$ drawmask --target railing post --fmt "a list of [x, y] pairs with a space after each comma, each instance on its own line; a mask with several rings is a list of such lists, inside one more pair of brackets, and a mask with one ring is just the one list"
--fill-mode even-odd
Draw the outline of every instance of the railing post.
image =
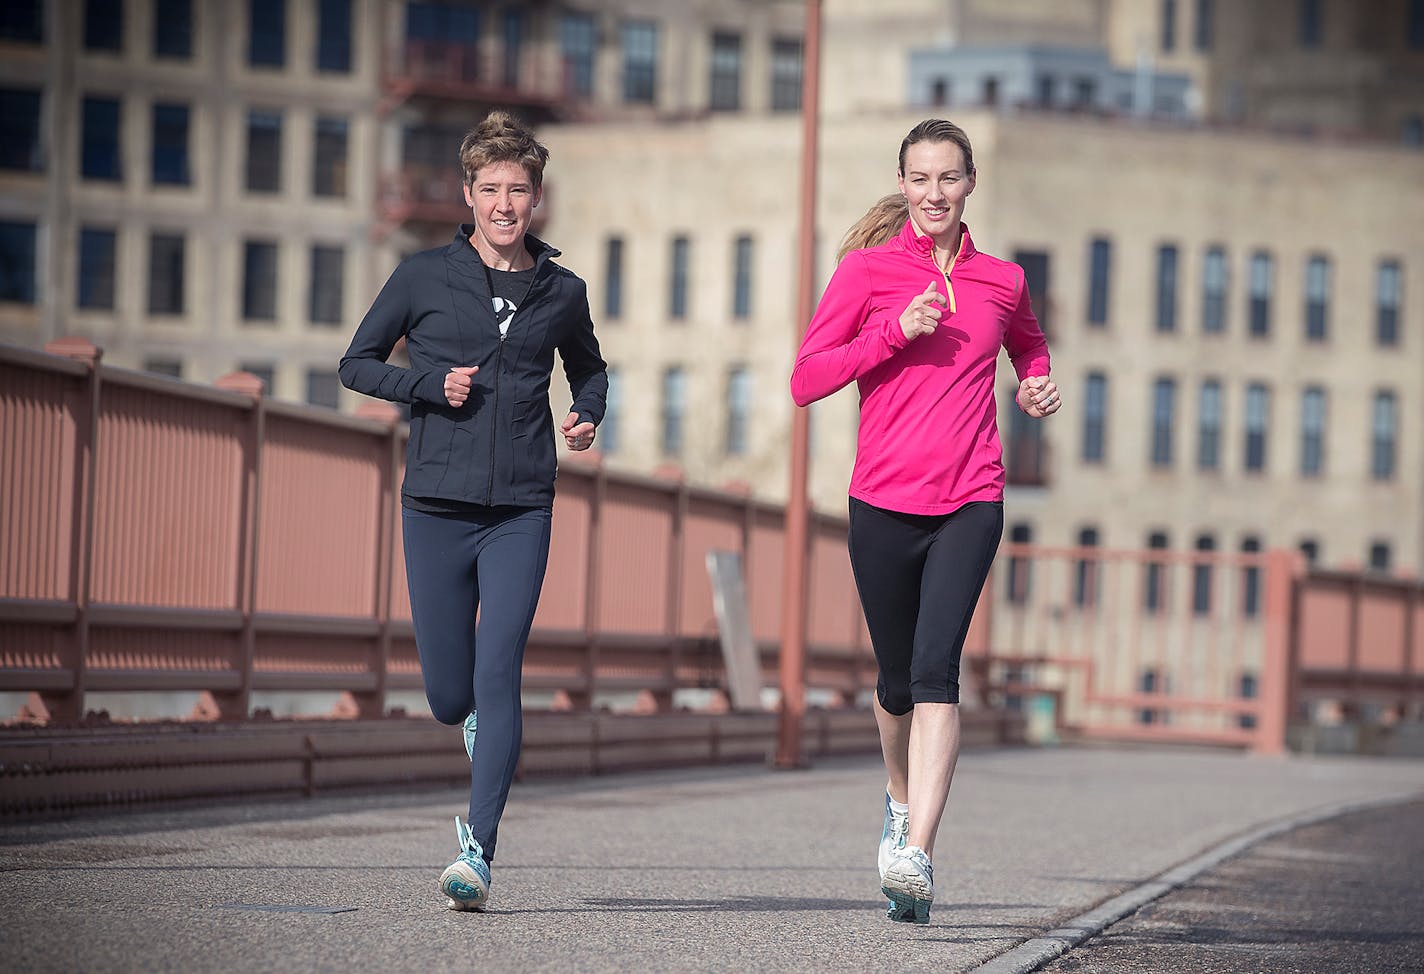
[[39, 693], [46, 720], [77, 720], [84, 715], [87, 666], [89, 654], [89, 614], [94, 528], [97, 445], [102, 377], [100, 367], [103, 350], [82, 337], [64, 337], [48, 343], [44, 351], [83, 363], [88, 368], [84, 409], [75, 416], [74, 474], [75, 484], [71, 529], [70, 596], [75, 603], [76, 614], [71, 641], [73, 683], [68, 691]]
[[243, 721], [250, 715], [252, 679], [255, 654], [255, 589], [256, 585], [260, 499], [261, 456], [265, 435], [264, 382], [249, 372], [233, 372], [218, 378], [214, 383], [215, 387], [251, 397], [252, 403], [241, 444], [243, 457], [240, 503], [236, 606], [243, 617], [238, 658], [234, 661], [238, 668], [241, 682], [237, 691], [230, 693], [215, 693], [211, 695], [222, 719]]
[[1299, 555], [1289, 550], [1273, 549], [1266, 554], [1264, 614], [1264, 640], [1260, 687], [1260, 712], [1253, 749], [1258, 753], [1276, 755], [1284, 752], [1293, 678], [1291, 662], [1294, 656], [1292, 647], [1297, 637], [1294, 607], [1294, 592], [1299, 580]]

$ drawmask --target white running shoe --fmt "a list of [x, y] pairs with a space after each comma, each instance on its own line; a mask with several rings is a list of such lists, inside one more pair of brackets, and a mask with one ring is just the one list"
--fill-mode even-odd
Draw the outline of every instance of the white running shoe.
[[921, 847], [907, 846], [898, 851], [882, 879], [882, 891], [894, 904], [888, 914], [891, 919], [902, 922], [927, 923], [934, 896], [933, 865]]

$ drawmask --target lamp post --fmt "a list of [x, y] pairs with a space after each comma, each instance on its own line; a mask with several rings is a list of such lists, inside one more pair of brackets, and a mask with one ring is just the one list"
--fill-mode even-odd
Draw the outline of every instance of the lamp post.
[[[785, 517], [781, 647], [779, 662], [780, 706], [777, 750], [774, 765], [784, 769], [804, 767], [802, 744], [805, 703], [805, 673], [807, 602], [809, 415], [805, 408], [794, 408], [792, 421], [790, 481]], [[799, 214], [799, 252], [795, 344], [798, 349], [813, 308], [816, 197], [818, 153], [821, 0], [807, 0], [803, 62], [802, 117], [803, 122]]]

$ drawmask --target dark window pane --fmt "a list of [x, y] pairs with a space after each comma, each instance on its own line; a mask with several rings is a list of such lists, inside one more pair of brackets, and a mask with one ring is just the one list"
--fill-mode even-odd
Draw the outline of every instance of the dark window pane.
[[1391, 569], [1391, 548], [1387, 542], [1376, 542], [1371, 544], [1369, 551], [1369, 566], [1371, 571], [1382, 573], [1388, 573]]
[[1411, 50], [1424, 50], [1424, 0], [1410, 0], [1408, 15], [1408, 26], [1407, 30], [1408, 44]]
[[1107, 411], [1108, 380], [1106, 375], [1097, 372], [1088, 374], [1085, 387], [1084, 400], [1084, 417], [1082, 458], [1085, 463], [1101, 463], [1105, 458], [1105, 426]]
[[1376, 336], [1378, 344], [1385, 346], [1396, 346], [1399, 342], [1399, 323], [1402, 292], [1400, 264], [1396, 261], [1382, 261], [1378, 266], [1376, 276]]
[[597, 445], [604, 454], [613, 454], [618, 451], [620, 443], [622, 405], [621, 376], [617, 368], [610, 366], [607, 370], [608, 386], [605, 413], [597, 431]]
[[278, 112], [251, 111], [248, 118], [248, 147], [246, 165], [246, 187], [249, 192], [278, 192], [280, 188], [282, 117]]
[[189, 164], [189, 109], [186, 104], [154, 104], [153, 113], [152, 181], [156, 185], [188, 185], [191, 180]]
[[1267, 461], [1267, 438], [1270, 420], [1270, 391], [1266, 386], [1259, 384], [1251, 384], [1247, 390], [1246, 403], [1245, 446], [1244, 467], [1247, 472], [1259, 472], [1265, 469]]
[[[1259, 565], [1248, 564], [1243, 567], [1242, 576], [1241, 610], [1244, 616], [1252, 618], [1260, 613], [1260, 592], [1261, 570]], [[1261, 550], [1261, 541], [1254, 536], [1248, 536], [1242, 540], [1241, 550], [1243, 554], [1252, 555], [1259, 554]]]
[[249, 0], [249, 64], [255, 66], [282, 66], [285, 62], [285, 35], [286, 5], [285, 0]]
[[[1143, 592], [1144, 610], [1150, 614], [1160, 613], [1166, 606], [1166, 579], [1168, 566], [1164, 561], [1150, 560], [1144, 564], [1144, 588]], [[1148, 548], [1154, 550], [1166, 550], [1169, 545], [1168, 536], [1163, 532], [1152, 532], [1148, 539]]]
[[352, 31], [351, 0], [320, 0], [318, 15], [318, 42], [316, 59], [318, 70], [325, 72], [348, 73], [351, 68]]
[[181, 380], [183, 375], [183, 363], [179, 359], [167, 357], [149, 357], [144, 360], [143, 370], [147, 372], [169, 378]]
[[772, 110], [795, 112], [801, 109], [801, 99], [803, 64], [802, 43], [800, 39], [775, 38], [772, 43]]
[[193, 29], [192, 0], [156, 0], [154, 12], [154, 51], [157, 56], [184, 59], [191, 59]]
[[[1016, 552], [1010, 555], [1007, 585], [1007, 599], [1011, 604], [1022, 605], [1027, 603], [1030, 591], [1032, 560]], [[1015, 544], [1030, 544], [1032, 539], [1032, 526], [1025, 523], [1017, 523], [1010, 528], [1010, 543]]]
[[5, 0], [0, 6], [0, 40], [14, 42], [39, 44], [43, 39], [43, 0]]
[[503, 17], [503, 83], [506, 88], [518, 88], [520, 84], [521, 63], [524, 40], [524, 12], [516, 8], [506, 8]]
[[1300, 474], [1306, 477], [1319, 477], [1324, 472], [1324, 449], [1327, 414], [1327, 401], [1325, 389], [1312, 387], [1305, 390], [1302, 397], [1301, 420], [1301, 441]]
[[[1098, 585], [1099, 562], [1096, 557], [1080, 557], [1076, 564], [1074, 591], [1074, 601], [1076, 606], [1083, 608], [1095, 605]], [[1080, 530], [1078, 537], [1078, 546], [1084, 548], [1095, 548], [1099, 542], [1097, 529], [1093, 527], [1086, 527]]]
[[1020, 250], [1015, 250], [1013, 259], [1023, 270], [1025, 283], [1030, 295], [1031, 308], [1045, 336], [1051, 337], [1052, 331], [1049, 296], [1051, 283], [1050, 276], [1050, 256], [1047, 252]]
[[656, 98], [658, 30], [657, 24], [649, 21], [632, 21], [623, 23], [621, 32], [623, 51], [623, 96], [626, 103], [654, 103]]
[[185, 241], [182, 235], [153, 234], [150, 239], [150, 252], [148, 294], [148, 309], [150, 314], [160, 315], [165, 314], [178, 315], [183, 313], [184, 303], [184, 259]]
[[1398, 418], [1396, 396], [1391, 392], [1386, 391], [1375, 394], [1372, 416], [1371, 457], [1371, 473], [1374, 480], [1392, 480], [1395, 474]]
[[624, 243], [621, 237], [611, 237], [607, 242], [605, 278], [605, 302], [604, 309], [606, 317], [615, 319], [621, 316], [623, 300], [623, 257]]
[[662, 453], [667, 456], [677, 456], [681, 454], [683, 446], [683, 419], [686, 405], [685, 400], [685, 374], [680, 367], [670, 367], [664, 371], [662, 386], [662, 418], [661, 445]]
[[267, 396], [273, 395], [275, 380], [275, 364], [268, 362], [241, 362], [238, 367], [238, 371], [249, 373], [262, 382], [262, 395]]
[[1178, 249], [1173, 245], [1163, 245], [1158, 248], [1157, 277], [1156, 327], [1158, 331], [1169, 332], [1176, 329]]
[[1322, 341], [1326, 339], [1328, 331], [1328, 320], [1331, 285], [1330, 261], [1327, 257], [1317, 255], [1310, 258], [1307, 266], [1306, 285], [1306, 339], [1314, 341]]
[[313, 173], [313, 195], [321, 197], [343, 197], [347, 191], [347, 122], [344, 118], [318, 117], [315, 127], [315, 157]]
[[310, 309], [309, 319], [314, 323], [337, 324], [342, 323], [342, 299], [344, 283], [344, 249], [340, 247], [314, 246], [312, 250], [311, 272]]
[[1195, 48], [1199, 51], [1210, 51], [1213, 43], [1214, 23], [1214, 0], [1196, 0]]
[[674, 319], [683, 319], [687, 316], [688, 302], [688, 282], [690, 243], [687, 237], [679, 236], [672, 239], [671, 254], [671, 267], [669, 316]]
[[1322, 40], [1322, 6], [1319, 0], [1298, 0], [1299, 6], [1299, 37], [1301, 46], [1309, 48], [1319, 47]]
[[123, 0], [86, 0], [85, 7], [84, 40], [85, 50], [120, 52], [122, 45], [123, 11]]
[[751, 374], [745, 366], [736, 366], [729, 371], [727, 385], [727, 410], [725, 451], [728, 456], [744, 455], [748, 448], [748, 430], [752, 391], [751, 386]]
[[276, 320], [277, 288], [278, 248], [276, 242], [258, 241], [246, 241], [244, 248], [242, 315], [245, 320]]
[[1163, 378], [1156, 381], [1153, 388], [1153, 417], [1151, 451], [1151, 462], [1154, 467], [1164, 468], [1172, 466], [1174, 417], [1175, 407], [1175, 383], [1173, 379]]
[[1047, 482], [1046, 450], [1043, 434], [1045, 424], [1028, 416], [1011, 401], [1006, 407], [1010, 420], [1007, 443], [1005, 447], [1004, 458], [1006, 482], [1014, 486], [1045, 486]]
[[710, 91], [709, 107], [713, 110], [737, 111], [740, 107], [740, 93], [742, 62], [742, 37], [737, 33], [715, 32], [712, 36]]
[[1202, 327], [1206, 333], [1219, 333], [1225, 330], [1226, 297], [1228, 284], [1228, 271], [1225, 251], [1220, 246], [1207, 249], [1203, 264]]
[[41, 150], [41, 94], [39, 90], [0, 89], [0, 170], [40, 171], [44, 168]]
[[1160, 38], [1162, 52], [1169, 52], [1175, 49], [1176, 25], [1176, 0], [1162, 0], [1161, 7], [1161, 29]]
[[1111, 265], [1111, 242], [1104, 238], [1095, 238], [1090, 245], [1090, 281], [1087, 319], [1090, 324], [1106, 324], [1108, 319], [1110, 271]]
[[1250, 291], [1249, 326], [1250, 334], [1255, 337], [1269, 336], [1271, 303], [1273, 286], [1273, 261], [1271, 255], [1265, 252], [1257, 252], [1252, 255], [1250, 267]]
[[1220, 443], [1222, 416], [1222, 396], [1220, 383], [1214, 380], [1208, 380], [1202, 383], [1198, 411], [1199, 432], [1198, 443], [1198, 468], [1204, 471], [1219, 469], [1220, 464]]
[[32, 223], [7, 222], [0, 222], [0, 302], [34, 304], [36, 297], [36, 225]]
[[81, 175], [87, 179], [118, 181], [122, 179], [121, 156], [121, 103], [115, 99], [86, 97], [83, 101], [81, 132]]
[[307, 376], [307, 402], [313, 405], [334, 409], [339, 408], [340, 380], [337, 372], [327, 370], [309, 369]]
[[753, 260], [753, 239], [749, 236], [738, 236], [734, 244], [734, 275], [732, 305], [732, 314], [735, 319], [747, 319], [751, 313], [752, 266]]
[[561, 27], [561, 43], [564, 71], [564, 90], [566, 94], [579, 97], [589, 97], [593, 91], [594, 65], [596, 49], [596, 36], [594, 20], [590, 14], [568, 12], [564, 14]]
[[1301, 553], [1305, 558], [1308, 566], [1312, 568], [1316, 567], [1320, 554], [1319, 543], [1312, 539], [1304, 539], [1299, 544], [1299, 549]]
[[78, 308], [96, 310], [111, 310], [114, 306], [116, 267], [116, 234], [114, 230], [85, 227], [80, 231], [76, 304]]
[[[1208, 561], [1197, 561], [1193, 563], [1192, 580], [1192, 610], [1195, 615], [1201, 616], [1210, 614], [1212, 601], [1212, 564]], [[1203, 555], [1215, 551], [1215, 541], [1211, 535], [1202, 535], [1197, 539], [1196, 548], [1198, 553]]]

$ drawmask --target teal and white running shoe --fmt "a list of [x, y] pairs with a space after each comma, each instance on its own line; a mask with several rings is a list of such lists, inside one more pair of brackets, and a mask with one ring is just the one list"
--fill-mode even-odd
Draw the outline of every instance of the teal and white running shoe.
[[473, 748], [476, 734], [477, 722], [477, 712], [472, 710], [464, 722], [463, 729], [464, 743], [471, 762], [473, 758]]
[[468, 826], [462, 823], [457, 814], [455, 821], [461, 853], [444, 871], [440, 878], [440, 891], [448, 897], [447, 908], [454, 910], [484, 910], [488, 904], [491, 879], [489, 864], [484, 860], [482, 847], [472, 835]]
[[[891, 798], [887, 791], [885, 802], [886, 804], [884, 822], [878, 852], [878, 872], [882, 881], [896, 854], [906, 846], [909, 824], [908, 811], [901, 813], [892, 809]], [[897, 903], [892, 900], [888, 902], [887, 915], [890, 919], [899, 922], [909, 922], [912, 917], [901, 915], [905, 912]]]
[[915, 846], [908, 846], [898, 851], [882, 879], [882, 891], [894, 905], [888, 914], [891, 919], [900, 922], [927, 923], [934, 895], [933, 866], [923, 849]]

